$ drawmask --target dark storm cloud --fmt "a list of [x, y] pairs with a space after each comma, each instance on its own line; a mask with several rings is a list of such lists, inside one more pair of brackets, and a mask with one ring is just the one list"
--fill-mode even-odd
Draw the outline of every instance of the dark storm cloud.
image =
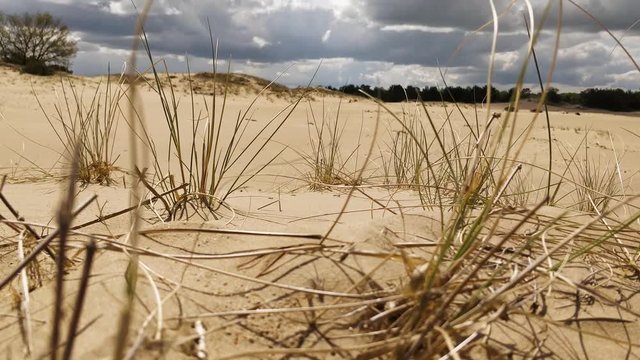
[[[189, 2], [181, 4], [182, 13], [169, 15], [157, 13], [149, 17], [145, 28], [154, 51], [162, 53], [188, 54], [207, 58], [211, 53], [206, 21], [209, 17], [215, 37], [220, 39], [222, 56], [227, 55], [237, 59], [250, 59], [261, 62], [276, 62], [314, 58], [351, 57], [360, 60], [374, 60], [405, 64], [417, 64], [435, 66], [438, 61], [445, 63], [465, 35], [462, 30], [440, 33], [382, 31], [379, 27], [367, 27], [338, 19], [328, 9], [298, 9], [285, 7], [266, 14], [249, 13], [238, 19], [233, 10], [256, 8], [257, 1], [218, 2]], [[6, 12], [47, 11], [62, 18], [72, 30], [82, 33], [82, 41], [116, 49], [129, 49], [131, 33], [135, 23], [135, 14], [110, 14], [104, 5], [75, 2], [67, 4], [30, 1], [12, 2], [6, 6]], [[464, 50], [479, 57], [488, 51], [489, 39], [485, 37], [468, 42]], [[450, 65], [461, 66], [479, 62], [477, 58], [458, 55]], [[269, 44], [260, 48], [252, 40], [257, 36]], [[332, 35], [330, 41], [323, 42], [322, 37], [330, 29]]]
[[[400, 24], [426, 25], [436, 27], [454, 27], [469, 30], [474, 30], [488, 21], [492, 20], [491, 11], [488, 0], [445, 1], [437, 0], [402, 0], [402, 6], [398, 6], [398, 2], [383, 0], [359, 0], [367, 15], [374, 21], [389, 25]], [[593, 15], [611, 30], [625, 30], [639, 18], [640, 3], [636, 0], [575, 0], [576, 4]], [[569, 1], [563, 0], [563, 26], [567, 29], [577, 31], [600, 31], [600, 26], [581, 10]], [[522, 29], [525, 1], [495, 0], [495, 4], [498, 12], [504, 14], [500, 21], [501, 27], [507, 30], [513, 30]], [[549, 28], [554, 26], [558, 12], [558, 1], [550, 1], [550, 12], [546, 23]], [[536, 18], [541, 19], [548, 1], [544, 0], [531, 0]]]
[[[610, 30], [625, 30], [632, 25], [635, 21], [639, 19], [640, 11], [640, 3], [636, 0], [610, 0], [606, 1], [596, 0], [575, 0], [575, 2], [594, 16]], [[565, 2], [563, 21], [566, 27], [573, 30], [596, 32], [601, 31], [601, 27], [582, 11], [572, 4]], [[637, 27], [633, 32], [638, 32]]]
[[[133, 32], [137, 16], [135, 12], [123, 14], [111, 13], [105, 4], [112, 3], [121, 3], [117, 1], [108, 1], [94, 4], [83, 1], [75, 1], [67, 3], [62, 3], [28, 0], [15, 1], [1, 0], [3, 12], [14, 13], [45, 11], [63, 19], [64, 23], [68, 25], [71, 30], [90, 35], [107, 35], [112, 37], [123, 36], [130, 36]], [[195, 24], [191, 21], [185, 21], [185, 16], [178, 14], [167, 14], [155, 12], [150, 15], [145, 25], [146, 30], [150, 32], [163, 31], [167, 32], [176, 31], [181, 32], [184, 37], [199, 35], [205, 31], [205, 27], [199, 21]], [[224, 27], [227, 17], [222, 15], [212, 20]], [[213, 8], [211, 14], [215, 15], [220, 13], [217, 8]]]
[[[145, 28], [153, 51], [159, 53], [187, 54], [198, 57], [209, 57], [211, 53], [209, 36], [205, 19], [209, 17], [215, 37], [220, 39], [221, 57], [231, 56], [236, 59], [249, 59], [259, 62], [278, 62], [311, 58], [352, 57], [358, 60], [370, 60], [385, 61], [400, 64], [417, 64], [435, 66], [438, 61], [445, 63], [464, 36], [463, 32], [438, 33], [381, 31], [379, 27], [367, 28], [338, 20], [330, 10], [293, 9], [287, 8], [276, 10], [268, 14], [247, 14], [236, 21], [228, 6], [210, 5], [199, 10], [172, 15], [158, 14], [150, 16]], [[131, 42], [131, 30], [135, 21], [135, 14], [122, 15], [109, 13], [97, 5], [46, 4], [45, 10], [63, 18], [70, 28], [82, 33], [82, 41], [116, 49], [129, 49]], [[460, 66], [479, 63], [480, 54], [488, 52], [489, 38], [485, 37], [467, 43], [461, 54], [449, 65]], [[253, 42], [254, 36], [262, 39], [269, 44], [261, 47]], [[328, 29], [332, 31], [331, 41], [323, 42], [322, 37]], [[462, 56], [466, 53], [474, 54], [478, 57]]]
[[491, 19], [491, 10], [487, 1], [476, 0], [458, 1], [424, 0], [408, 0], [402, 1], [402, 6], [398, 6], [398, 2], [383, 0], [360, 0], [360, 3], [363, 7], [367, 15], [374, 21], [389, 25], [407, 24], [420, 25], [425, 25], [435, 27], [453, 27], [468, 30], [472, 30], [480, 26]]
[[32, 0], [24, 0], [22, 1], [10, 1], [2, 2], [2, 10], [7, 13], [39, 12], [44, 11], [49, 12], [55, 16], [61, 17], [68, 26], [74, 31], [109, 34], [113, 36], [119, 36], [131, 34], [135, 20], [135, 14], [125, 15], [113, 16], [107, 12], [102, 6], [80, 2], [72, 4], [64, 4], [34, 1]]

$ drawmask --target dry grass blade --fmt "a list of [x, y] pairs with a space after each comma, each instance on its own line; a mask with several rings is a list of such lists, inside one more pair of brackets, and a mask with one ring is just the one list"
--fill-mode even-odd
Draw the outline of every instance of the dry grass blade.
[[[139, 167], [146, 168], [146, 154], [143, 150], [140, 157], [136, 135], [138, 123], [144, 128], [144, 119], [135, 117], [137, 114], [134, 108], [137, 100], [136, 91], [136, 65], [137, 53], [140, 42], [140, 36], [143, 32], [143, 27], [152, 5], [152, 0], [145, 0], [143, 8], [136, 21], [130, 61], [131, 66], [128, 70], [127, 79], [131, 85], [128, 89], [129, 109], [128, 113], [131, 129], [129, 136], [130, 163], [131, 170]], [[117, 335], [113, 355], [113, 359], [120, 360], [124, 356], [129, 334], [131, 318], [134, 304], [138, 275], [138, 261], [137, 254], [132, 254], [129, 258], [129, 262], [125, 276], [126, 282], [125, 290], [126, 300], [121, 307]], [[130, 196], [129, 207], [138, 206], [130, 215], [130, 222], [131, 226], [128, 239], [134, 247], [137, 246], [138, 236], [137, 232], [140, 225], [141, 181], [134, 181], [135, 187]]]
[[[37, 255], [50, 245], [50, 244], [60, 233], [60, 228], [57, 228], [48, 235], [40, 240], [39, 241], [37, 246], [32, 249], [30, 253], [26, 256], [24, 260], [19, 263], [0, 283], [0, 289], [2, 289], [14, 279], [20, 271], [26, 267], [29, 263], [35, 259]], [[93, 202], [97, 197], [95, 194], [86, 200], [74, 211], [72, 216], [75, 217]]]
[[[33, 349], [33, 333], [30, 306], [30, 300], [28, 278], [28, 276], [25, 268], [20, 273], [20, 292], [21, 296], [20, 313], [23, 321], [21, 325], [23, 334], [23, 340], [25, 344], [26, 350], [25, 352], [26, 356], [31, 356]], [[24, 261], [24, 235], [22, 232], [19, 236], [18, 245], [18, 257], [19, 261]]]
[[311, 233], [301, 233], [279, 232], [260, 231], [250, 230], [219, 229], [212, 229], [189, 227], [180, 228], [174, 227], [173, 228], [157, 229], [143, 229], [138, 233], [142, 235], [166, 232], [210, 233], [233, 234], [279, 237], [301, 238], [318, 239], [322, 239], [322, 235]]
[[[2, 192], [2, 188], [4, 185], [7, 176], [3, 176], [2, 185], [0, 188], [0, 199], [3, 203], [9, 210], [15, 218], [19, 221], [24, 221], [24, 218], [20, 216], [18, 211], [14, 208]], [[41, 239], [41, 236], [28, 224], [24, 224], [26, 229], [33, 237], [37, 239]], [[49, 247], [45, 247], [44, 250], [51, 258], [55, 260], [57, 258], [53, 252]], [[5, 219], [4, 217], [0, 215], [0, 220]], [[20, 232], [19, 229], [14, 228], [14, 230]]]
[[[548, 108], [546, 102], [543, 104], [545, 113], [547, 128], [547, 138], [549, 157], [549, 164], [547, 182], [547, 196], [549, 196], [549, 203], [553, 203], [553, 199], [551, 196], [551, 178], [553, 162], [552, 140], [551, 133], [551, 124], [549, 116]], [[532, 54], [536, 71], [537, 76], [540, 87], [543, 93], [545, 88], [543, 82], [542, 77], [540, 73], [540, 69], [537, 56], [533, 44], [534, 40], [531, 34], [527, 18], [523, 15], [525, 23], [525, 26], [527, 30], [527, 34], [531, 41], [530, 50]], [[531, 21], [531, 28], [533, 28], [533, 21]]]
[[54, 294], [54, 302], [52, 326], [52, 332], [50, 340], [50, 350], [51, 358], [55, 360], [58, 356], [58, 350], [60, 335], [60, 329], [62, 321], [62, 308], [64, 296], [64, 275], [66, 271], [65, 267], [67, 258], [66, 253], [67, 240], [73, 218], [73, 207], [76, 191], [76, 182], [78, 178], [80, 149], [82, 145], [81, 140], [76, 139], [72, 160], [71, 171], [68, 182], [68, 185], [61, 201], [57, 217], [59, 233], [59, 243], [56, 261], [56, 274]]
[[138, 204], [129, 207], [122, 210], [117, 211], [113, 213], [98, 217], [97, 219], [73, 226], [71, 229], [74, 230], [80, 229], [94, 224], [104, 222], [115, 217], [126, 214], [137, 209], [142, 206], [146, 206], [150, 204], [154, 201], [167, 195], [185, 188], [188, 184], [183, 184], [183, 185], [170, 189], [163, 193], [154, 196]]
[[608, 28], [606, 25], [590, 12], [588, 11], [573, 0], [567, 0], [577, 8], [605, 31], [616, 43], [625, 53], [625, 54], [632, 63], [636, 69], [640, 72], [640, 66], [637, 62], [634, 57], [624, 45], [620, 41]]
[[67, 341], [66, 341], [62, 358], [64, 360], [68, 360], [72, 358], [73, 350], [80, 320], [86, 297], [94, 256], [97, 248], [95, 243], [92, 239], [86, 247], [86, 252], [85, 259], [79, 284], [78, 292], [74, 306], [74, 310], [69, 324], [69, 328], [67, 334]]

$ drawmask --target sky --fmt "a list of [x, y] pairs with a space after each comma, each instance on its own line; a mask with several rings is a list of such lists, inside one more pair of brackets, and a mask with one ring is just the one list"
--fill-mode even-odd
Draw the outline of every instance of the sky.
[[[493, 25], [491, 0], [155, 0], [145, 26], [154, 59], [164, 59], [170, 72], [187, 72], [187, 63], [192, 72], [212, 71], [212, 49], [208, 24], [214, 41], [218, 42], [218, 71], [242, 72], [271, 79], [279, 76], [278, 82], [291, 86], [305, 85], [313, 79], [313, 85], [368, 84], [374, 86], [404, 85], [429, 86], [485, 84], [491, 59]], [[640, 90], [640, 72], [629, 57], [608, 33], [568, 0], [530, 0], [534, 10], [534, 25], [543, 25], [535, 48], [545, 80], [550, 67], [555, 46], [558, 17], [562, 20], [558, 57], [552, 84], [565, 92], [590, 87], [617, 87]], [[129, 59], [137, 11], [143, 7], [143, 0], [4, 0], [0, 0], [0, 11], [11, 13], [47, 11], [63, 20], [77, 40], [79, 50], [71, 69], [77, 74], [90, 75], [121, 71]], [[493, 66], [493, 83], [502, 88], [513, 87], [527, 57], [528, 39], [523, 18], [526, 8], [525, 0], [494, 0], [499, 17], [498, 25], [499, 33]], [[594, 16], [618, 38], [633, 58], [640, 62], [640, 0], [572, 0]], [[529, 61], [524, 83], [533, 85], [537, 80], [533, 66]]]

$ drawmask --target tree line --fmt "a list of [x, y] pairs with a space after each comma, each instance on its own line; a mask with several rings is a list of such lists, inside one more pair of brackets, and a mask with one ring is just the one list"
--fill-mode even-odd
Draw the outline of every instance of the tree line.
[[[471, 86], [463, 87], [459, 86], [443, 88], [433, 86], [420, 88], [413, 86], [392, 85], [387, 88], [381, 87], [372, 87], [368, 85], [356, 85], [350, 84], [335, 88], [328, 85], [328, 89], [351, 95], [366, 97], [365, 93], [386, 102], [396, 102], [420, 100], [430, 102], [437, 102], [480, 103], [486, 101], [487, 86]], [[556, 88], [550, 88], [546, 99], [547, 103], [553, 105], [579, 105], [587, 107], [615, 111], [640, 111], [640, 91], [635, 91], [619, 89], [595, 88], [586, 89], [580, 92], [570, 92], [562, 93]], [[499, 90], [492, 86], [491, 91], [492, 102], [510, 102], [516, 89]], [[521, 99], [538, 99], [541, 93], [535, 93], [529, 88], [522, 88], [521, 93]]]

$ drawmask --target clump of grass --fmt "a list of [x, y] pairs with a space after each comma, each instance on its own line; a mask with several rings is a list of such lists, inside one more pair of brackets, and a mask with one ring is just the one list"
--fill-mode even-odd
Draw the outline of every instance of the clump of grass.
[[[417, 190], [423, 205], [431, 207], [452, 204], [465, 193], [471, 196], [472, 203], [481, 203], [496, 185], [493, 173], [501, 161], [493, 156], [486, 156], [492, 125], [501, 115], [494, 113], [488, 121], [482, 133], [474, 131], [458, 105], [454, 104], [467, 124], [468, 133], [463, 134], [455, 128], [450, 114], [440, 124], [436, 122], [426, 104], [418, 99], [415, 113], [407, 118], [405, 111], [400, 117], [385, 104], [379, 103], [382, 109], [400, 125], [401, 129], [392, 138], [390, 149], [390, 160], [382, 160], [387, 179], [391, 174], [397, 186], [406, 186]], [[463, 178], [469, 182], [466, 188]], [[443, 102], [442, 107], [448, 108], [447, 104]], [[393, 172], [388, 169], [392, 164]]]
[[[562, 342], [561, 335], [554, 335], [568, 327], [548, 320], [545, 299], [551, 295], [560, 297], [576, 288], [619, 312], [634, 311], [620, 303], [612, 302], [604, 292], [584, 281], [575, 281], [564, 275], [563, 270], [584, 263], [595, 256], [601, 260], [590, 271], [604, 271], [624, 253], [629, 254], [632, 246], [625, 245], [621, 240], [635, 231], [629, 227], [640, 218], [640, 212], [614, 222], [615, 213], [625, 202], [607, 206], [601, 202], [595, 215], [580, 223], [575, 221], [563, 211], [555, 213], [544, 207], [548, 200], [547, 195], [532, 205], [528, 202], [530, 191], [523, 189], [520, 167], [510, 160], [503, 144], [513, 144], [514, 133], [499, 130], [508, 128], [509, 117], [502, 119], [498, 129], [487, 139], [491, 123], [500, 119], [494, 115], [476, 141], [475, 146], [462, 157], [467, 173], [458, 178], [460, 183], [457, 193], [442, 187], [433, 187], [441, 212], [442, 232], [433, 247], [424, 255], [419, 251], [397, 250], [409, 275], [400, 300], [396, 299], [363, 315], [359, 323], [367, 325], [364, 330], [377, 335], [369, 348], [359, 355], [364, 358], [383, 356], [410, 358], [487, 357], [511, 356], [526, 357], [533, 353], [567, 354], [565, 348], [555, 345]], [[442, 164], [458, 162], [457, 153], [445, 148]], [[502, 337], [520, 333], [517, 348], [502, 342]], [[437, 173], [437, 162], [428, 162], [426, 172]], [[543, 330], [548, 341], [539, 343], [535, 334]], [[419, 136], [406, 130], [417, 145]], [[427, 153], [427, 146], [421, 145], [420, 152]], [[604, 334], [602, 338], [617, 340]], [[620, 225], [615, 227], [608, 225], [613, 222]], [[443, 209], [451, 215], [445, 217]]]
[[[588, 137], [591, 132], [587, 130], [575, 149], [571, 149], [562, 144], [558, 144], [559, 154], [566, 164], [563, 171], [559, 176], [559, 180], [552, 195], [553, 203], [567, 205], [580, 211], [597, 214], [607, 210], [611, 203], [624, 200], [624, 181], [620, 161], [614, 147], [613, 149], [614, 161], [608, 161], [604, 165], [600, 154], [596, 160], [590, 154]], [[573, 199], [568, 205], [563, 202], [568, 198]], [[581, 149], [584, 155], [580, 156]]]
[[501, 204], [515, 208], [524, 208], [531, 205], [531, 197], [544, 189], [538, 188], [537, 190], [532, 184], [531, 179], [528, 175], [523, 173], [523, 165], [519, 165], [514, 167], [510, 176], [510, 180], [507, 184], [504, 192], [502, 197], [501, 195]]
[[[550, 198], [550, 182], [545, 197], [534, 205], [527, 204], [527, 191], [522, 191], [516, 200], [506, 201], [510, 186], [519, 187], [514, 165], [522, 145], [518, 145], [518, 139], [526, 139], [531, 125], [518, 137], [515, 132], [516, 111], [508, 111], [505, 117], [488, 113], [484, 130], [470, 133], [467, 149], [462, 148], [460, 141], [446, 142], [425, 109], [442, 160], [426, 162], [426, 172], [433, 174], [432, 182], [425, 182], [425, 186], [433, 188], [437, 206], [441, 211], [442, 232], [435, 248], [421, 261], [402, 251], [402, 258], [410, 278], [402, 293], [407, 295], [403, 301], [397, 301], [370, 318], [388, 318], [372, 330], [384, 333], [361, 357], [392, 356], [406, 358], [443, 358], [470, 357], [473, 351], [478, 351], [488, 357], [511, 355], [519, 356], [550, 351], [551, 347], [537, 341], [536, 331], [551, 325], [554, 329], [546, 335], [554, 338], [552, 333], [563, 326], [549, 324], [537, 311], [545, 305], [540, 296], [564, 289], [557, 279], [572, 287], [576, 287], [622, 311], [633, 311], [623, 305], [611, 301], [594, 287], [575, 282], [562, 275], [562, 270], [576, 262], [585, 262], [585, 256], [594, 256], [593, 250], [597, 248], [608, 262], [617, 259], [618, 238], [640, 217], [640, 212], [616, 222], [620, 225], [614, 228], [608, 225], [623, 202], [610, 207], [609, 201], [613, 198], [615, 172], [597, 173], [594, 168], [580, 170], [587, 175], [581, 180], [596, 192], [584, 194], [597, 209], [596, 215], [581, 224], [567, 219], [564, 213], [554, 215], [546, 212], [544, 206]], [[431, 150], [421, 139], [421, 135], [381, 102], [378, 103], [386, 112], [398, 121], [413, 141], [395, 153], [406, 154], [406, 146], [416, 146], [425, 159], [430, 159]], [[525, 343], [514, 350], [493, 336], [492, 329], [499, 329], [508, 335], [513, 332], [522, 333]], [[521, 87], [527, 65], [525, 61], [516, 87]], [[498, 17], [494, 12], [494, 47], [497, 37]], [[527, 207], [515, 210], [506, 205], [513, 201]], [[526, 308], [522, 299], [530, 299], [531, 309]], [[598, 271], [604, 271], [608, 265], [603, 265]], [[516, 96], [512, 104], [519, 104]], [[445, 207], [450, 215], [445, 217]]]
[[[5, 224], [14, 230], [20, 230], [18, 242], [18, 264], [5, 275], [0, 283], [0, 289], [4, 288], [12, 282], [15, 277], [20, 276], [21, 290], [23, 294], [20, 315], [22, 321], [21, 328], [26, 352], [30, 357], [33, 351], [32, 330], [28, 299], [29, 285], [29, 280], [35, 285], [34, 281], [42, 282], [40, 273], [35, 277], [30, 275], [34, 270], [40, 272], [37, 256], [44, 250], [55, 260], [55, 269], [53, 273], [55, 280], [53, 298], [51, 329], [49, 356], [53, 359], [57, 358], [59, 347], [64, 346], [64, 359], [70, 358], [77, 332], [84, 300], [90, 277], [90, 269], [95, 247], [93, 240], [87, 250], [87, 257], [69, 329], [66, 342], [61, 344], [61, 326], [63, 322], [64, 278], [71, 262], [66, 254], [71, 228], [71, 224], [76, 216], [95, 200], [95, 194], [74, 211], [73, 207], [76, 193], [80, 163], [78, 159], [81, 151], [80, 145], [76, 143], [70, 162], [70, 173], [68, 179], [68, 184], [63, 194], [57, 216], [58, 227], [50, 232], [46, 237], [39, 237], [36, 245], [31, 248], [29, 252], [24, 252], [24, 233], [36, 234], [34, 227], [43, 225], [34, 225], [19, 217], [16, 224], [7, 221], [5, 217], [0, 214], [0, 224]], [[0, 184], [0, 198], [14, 216], [18, 212], [10, 205], [2, 193], [5, 177]], [[49, 247], [54, 239], [58, 239], [57, 250], [54, 254]]]
[[430, 160], [422, 156], [421, 148], [429, 148], [427, 137], [421, 123], [416, 118], [412, 118], [408, 122], [407, 126], [416, 137], [415, 141], [406, 129], [394, 131], [392, 135], [392, 139], [389, 147], [394, 180], [397, 185], [402, 186], [405, 184], [409, 186], [416, 185], [420, 190], [420, 186], [424, 184], [426, 166], [425, 162]]
[[323, 100], [321, 112], [318, 116], [311, 103], [308, 102], [307, 122], [308, 136], [311, 150], [310, 154], [302, 154], [302, 158], [310, 169], [306, 176], [312, 190], [324, 189], [332, 185], [359, 185], [361, 180], [356, 177], [354, 172], [348, 171], [348, 164], [352, 161], [357, 162], [359, 146], [362, 133], [362, 126], [355, 147], [343, 158], [344, 151], [343, 147], [344, 143], [343, 137], [346, 123], [340, 124], [340, 113], [342, 101], [341, 99], [333, 119], [326, 110]]
[[[400, 117], [393, 113], [395, 120], [401, 124], [401, 129], [389, 131], [391, 140], [387, 147], [390, 160], [383, 160], [385, 174], [388, 183], [401, 188], [407, 188], [417, 191], [423, 205], [433, 204], [442, 200], [441, 195], [449, 198], [456, 192], [457, 181], [453, 180], [460, 176], [463, 169], [457, 166], [462, 163], [452, 163], [449, 158], [458, 158], [452, 155], [459, 151], [459, 145], [457, 135], [450, 132], [452, 148], [446, 149], [442, 139], [446, 137], [445, 132], [449, 119], [438, 127], [434, 124], [425, 105], [418, 101], [413, 112], [406, 112], [403, 106], [402, 116]], [[425, 122], [429, 124], [435, 136], [429, 137]]]
[[55, 104], [53, 112], [48, 111], [36, 96], [37, 101], [49, 124], [63, 147], [61, 154], [69, 163], [72, 159], [74, 146], [79, 145], [79, 160], [78, 181], [85, 184], [94, 184], [109, 185], [113, 183], [113, 174], [120, 169], [116, 165], [119, 156], [114, 154], [114, 149], [119, 121], [121, 115], [120, 102], [124, 95], [120, 82], [113, 83], [112, 77], [108, 75], [106, 85], [99, 84], [87, 102], [83, 92], [79, 92], [69, 78], [66, 82], [62, 77], [60, 81], [62, 94], [59, 103]]
[[574, 162], [575, 167], [574, 171], [570, 170], [571, 177], [573, 178], [575, 185], [575, 191], [574, 195], [576, 208], [581, 211], [597, 213], [607, 211], [612, 201], [621, 198], [622, 189], [618, 177], [618, 170], [619, 164], [616, 162], [610, 162], [602, 163], [600, 156], [597, 160], [589, 156], [589, 147], [587, 141], [584, 144], [584, 159], [579, 160]]
[[[259, 98], [275, 81], [268, 83], [245, 109], [236, 114], [230, 114], [225, 111], [230, 87], [237, 77], [229, 73], [219, 77], [217, 69], [217, 47], [211, 38], [213, 72], [205, 76], [215, 89], [222, 87], [222, 96], [213, 90], [209, 98], [203, 97], [204, 109], [196, 109], [196, 95], [193, 87], [188, 62], [187, 67], [189, 87], [190, 117], [185, 119], [180, 112], [178, 96], [166, 63], [163, 70], [156, 64], [163, 63], [154, 59], [146, 36], [143, 32], [143, 43], [153, 76], [153, 89], [160, 100], [169, 136], [166, 158], [159, 153], [155, 142], [144, 128], [141, 136], [151, 151], [153, 168], [150, 180], [146, 180], [147, 174], [140, 170], [140, 178], [153, 193], [166, 192], [186, 184], [179, 190], [162, 199], [165, 220], [188, 219], [196, 214], [205, 220], [211, 215], [216, 217], [230, 207], [225, 203], [229, 196], [240, 189], [276, 159], [283, 152], [281, 151], [265, 160], [260, 157], [273, 138], [289, 118], [302, 99], [298, 98], [274, 116], [255, 128], [251, 128], [251, 116], [255, 104]], [[258, 166], [257, 158], [261, 160]]]

